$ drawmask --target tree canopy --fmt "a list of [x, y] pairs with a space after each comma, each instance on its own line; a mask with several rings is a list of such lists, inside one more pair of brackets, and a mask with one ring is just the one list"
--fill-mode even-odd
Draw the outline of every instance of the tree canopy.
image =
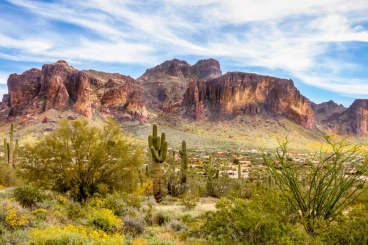
[[88, 120], [83, 119], [79, 119], [74, 121], [65, 120], [61, 121], [58, 128], [44, 137], [40, 138], [35, 145], [27, 145], [25, 152], [26, 161], [21, 168], [23, 169], [23, 177], [32, 183], [45, 188], [54, 190], [59, 192], [68, 193], [75, 199], [79, 201], [84, 200], [96, 192], [109, 192], [123, 190], [127, 192], [132, 191], [137, 187], [137, 182], [138, 174], [143, 162], [141, 151], [139, 147], [130, 146], [127, 141], [118, 124], [112, 119], [101, 128], [90, 126]]

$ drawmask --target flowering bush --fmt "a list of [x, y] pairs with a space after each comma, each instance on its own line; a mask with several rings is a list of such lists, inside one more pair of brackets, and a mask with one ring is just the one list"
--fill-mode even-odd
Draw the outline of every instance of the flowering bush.
[[35, 217], [39, 219], [43, 219], [44, 220], [49, 212], [47, 210], [43, 209], [38, 209], [31, 212], [31, 214], [35, 216]]
[[45, 229], [32, 229], [30, 233], [31, 235], [31, 244], [37, 245], [52, 244], [58, 245], [59, 244], [82, 245], [88, 244], [109, 245], [119, 245], [124, 243], [125, 237], [120, 235], [116, 233], [109, 236], [105, 232], [101, 230], [97, 230], [90, 228], [82, 226], [67, 225], [62, 227], [56, 226], [49, 227]]
[[0, 211], [5, 214], [5, 222], [8, 226], [9, 228], [14, 229], [25, 226], [28, 222], [27, 218], [22, 214], [19, 214], [17, 209], [14, 207], [9, 203], [7, 204], [1, 204], [0, 207]]
[[108, 209], [102, 208], [102, 209], [95, 210], [97, 209], [92, 209], [92, 211], [88, 218], [89, 219], [88, 223], [98, 229], [110, 234], [116, 232], [119, 227], [123, 224], [122, 220], [118, 217], [114, 215], [113, 211]]

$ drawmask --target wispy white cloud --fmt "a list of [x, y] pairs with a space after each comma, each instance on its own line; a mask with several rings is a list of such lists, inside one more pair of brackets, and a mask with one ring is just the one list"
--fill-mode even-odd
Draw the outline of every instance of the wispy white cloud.
[[[63, 59], [76, 62], [85, 60], [106, 62], [133, 63], [149, 66], [155, 65], [165, 59], [183, 56], [223, 57], [243, 66], [257, 66], [271, 69], [283, 69], [308, 84], [343, 94], [358, 95], [368, 95], [368, 91], [364, 90], [364, 86], [368, 85], [368, 80], [351, 79], [348, 83], [339, 77], [340, 73], [347, 70], [362, 69], [362, 64], [339, 58], [330, 58], [328, 53], [336, 51], [336, 45], [342, 53], [346, 48], [345, 44], [349, 42], [368, 42], [368, 31], [364, 27], [368, 21], [368, 0], [312, 0], [306, 1], [284, 0], [264, 0], [260, 1], [248, 0], [160, 0], [144, 1], [126, 0], [122, 1], [104, 0], [45, 2], [29, 0], [7, 0], [11, 3], [33, 13], [39, 18], [37, 24], [40, 30], [31, 25], [32, 32], [27, 30], [28, 26], [23, 22], [23, 31], [18, 24], [16, 33], [9, 28], [0, 30], [0, 48], [17, 49], [17, 54], [0, 52], [0, 57], [15, 60], [45, 61]], [[84, 30], [80, 32], [67, 32], [63, 33], [50, 23], [55, 21], [73, 25]], [[6, 21], [0, 18], [0, 23]]]
[[0, 84], [7, 84], [7, 80], [9, 76], [10, 75], [4, 72], [0, 72]]

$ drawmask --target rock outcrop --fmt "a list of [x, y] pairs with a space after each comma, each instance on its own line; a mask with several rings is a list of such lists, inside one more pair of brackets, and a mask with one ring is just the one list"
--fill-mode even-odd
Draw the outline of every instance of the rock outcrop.
[[368, 112], [368, 100], [366, 99], [356, 99], [353, 103], [348, 109], [346, 113], [348, 114], [349, 122], [350, 123], [348, 123], [352, 130], [352, 134], [353, 133], [360, 135], [364, 135], [367, 134], [367, 130]]
[[315, 123], [315, 116], [309, 100], [300, 94], [300, 93], [295, 87], [292, 80], [281, 79], [268, 76], [263, 76], [255, 74], [236, 72], [229, 72], [223, 76], [205, 81], [191, 82], [185, 94], [183, 102], [183, 106], [193, 105], [189, 113], [193, 116], [193, 110], [196, 118], [204, 113], [203, 104], [207, 101], [218, 106], [218, 112], [221, 114], [260, 114], [263, 107], [269, 113], [275, 115], [283, 115], [306, 128], [309, 129], [313, 128]]
[[163, 62], [163, 63], [146, 71], [137, 81], [143, 85], [147, 101], [150, 106], [162, 110], [166, 110], [170, 103], [182, 102], [184, 93], [187, 88], [190, 81], [193, 80], [204, 80], [214, 78], [222, 75], [219, 62], [213, 59], [200, 60], [196, 64], [192, 66], [185, 61], [174, 59], [172, 60]]
[[148, 118], [148, 113], [145, 107], [145, 99], [142, 91], [142, 87], [135, 82], [135, 80], [128, 76], [124, 76], [116, 73], [112, 74], [93, 71], [80, 71], [70, 66], [64, 61], [59, 61], [53, 64], [47, 64], [43, 65], [42, 70], [34, 69], [25, 72], [21, 75], [11, 74], [8, 80], [8, 94], [4, 95], [1, 104], [1, 110], [8, 110], [8, 116], [11, 117], [39, 113], [52, 108], [63, 110], [70, 107], [79, 114], [91, 119], [98, 108], [103, 107], [113, 111], [122, 110], [131, 114], [138, 120]]

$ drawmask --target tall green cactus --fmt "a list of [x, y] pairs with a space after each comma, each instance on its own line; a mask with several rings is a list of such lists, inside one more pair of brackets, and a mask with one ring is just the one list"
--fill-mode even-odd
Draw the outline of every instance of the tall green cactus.
[[4, 138], [4, 151], [5, 155], [4, 156], [5, 164], [8, 164], [9, 163], [8, 152], [7, 144], [7, 140], [8, 139]]
[[14, 167], [13, 156], [14, 158], [13, 153], [14, 155], [13, 140], [13, 136], [14, 126], [12, 122], [11, 125], [10, 137], [9, 152], [9, 164]]
[[181, 183], [184, 184], [186, 183], [188, 166], [187, 157], [186, 141], [184, 139], [182, 142], [182, 149], [178, 151], [181, 156], [181, 165], [182, 179]]
[[267, 186], [270, 190], [272, 187], [272, 176], [271, 175], [272, 174], [268, 175], [267, 180]]
[[19, 148], [18, 139], [16, 139], [15, 144], [14, 157], [14, 161], [16, 164], [18, 160]]
[[167, 155], [167, 145], [166, 136], [165, 132], [162, 132], [161, 137], [157, 135], [157, 124], [153, 124], [153, 131], [152, 135], [149, 135], [148, 140], [150, 151], [151, 156], [152, 154], [152, 166], [154, 171], [153, 184], [153, 190], [155, 199], [158, 204], [162, 201], [161, 190], [161, 163], [164, 163], [166, 159]]
[[7, 143], [7, 149], [6, 149], [8, 153], [7, 155], [8, 159], [7, 157], [8, 163], [10, 163], [10, 158], [9, 160], [10, 154], [9, 155], [10, 147], [9, 143]]
[[262, 173], [258, 172], [257, 179], [257, 186], [260, 187], [261, 185], [261, 174]]

